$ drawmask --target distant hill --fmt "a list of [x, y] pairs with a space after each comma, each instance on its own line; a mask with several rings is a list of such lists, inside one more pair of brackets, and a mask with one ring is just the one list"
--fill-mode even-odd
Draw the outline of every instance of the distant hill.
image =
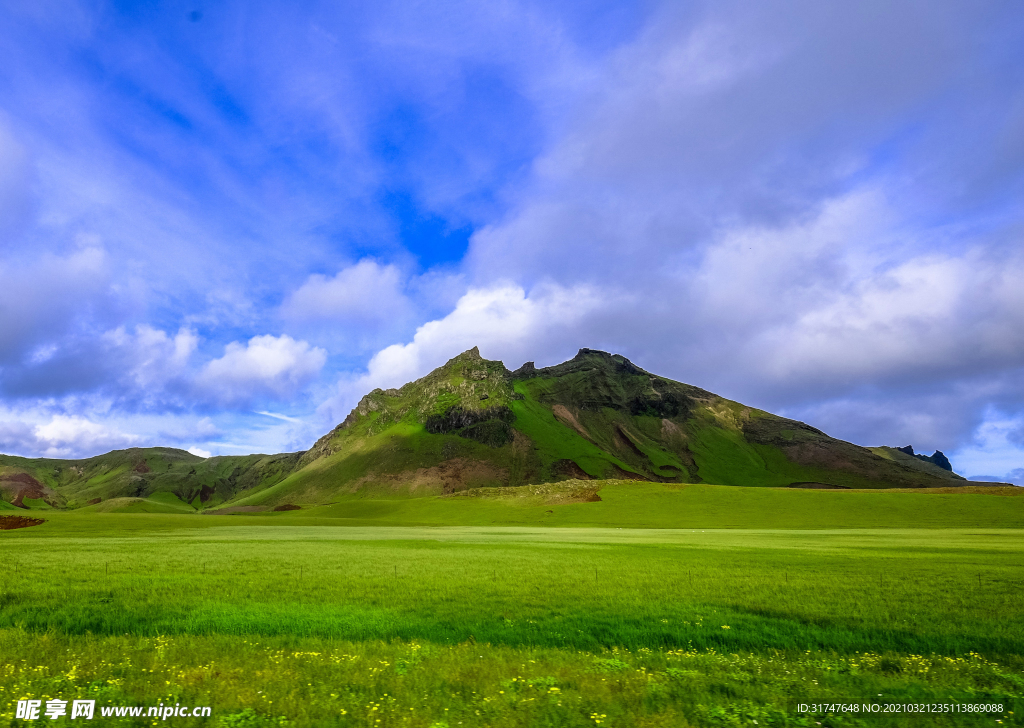
[[375, 390], [364, 397], [344, 421], [304, 453], [203, 458], [170, 448], [128, 449], [78, 461], [0, 457], [0, 497], [16, 506], [84, 507], [123, 497], [136, 509], [260, 509], [291, 504], [321, 504], [348, 497], [406, 497], [452, 493], [474, 487], [509, 487], [574, 479], [627, 479], [656, 482], [815, 488], [900, 488], [945, 487], [968, 482], [940, 465], [897, 448], [866, 448], [836, 439], [802, 422], [786, 419], [650, 373], [621, 356], [583, 348], [571, 361], [538, 370], [531, 362], [511, 372], [499, 361], [484, 360], [474, 347], [422, 378], [397, 389]]
[[33, 459], [0, 455], [0, 498], [17, 506], [79, 507], [96, 504], [116, 498], [147, 498], [160, 494], [171, 494], [182, 503], [198, 508], [214, 506], [245, 492], [277, 483], [293, 472], [301, 454], [231, 456], [205, 459], [182, 450], [170, 448], [131, 448], [81, 460]]

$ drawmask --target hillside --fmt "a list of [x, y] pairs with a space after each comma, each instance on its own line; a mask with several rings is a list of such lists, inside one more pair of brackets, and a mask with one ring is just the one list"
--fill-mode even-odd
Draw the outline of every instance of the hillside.
[[274, 506], [324, 504], [343, 498], [388, 498], [448, 494], [476, 487], [511, 487], [568, 480], [622, 479], [654, 482], [814, 488], [922, 488], [967, 484], [959, 475], [898, 448], [866, 448], [832, 438], [811, 426], [737, 403], [696, 387], [653, 375], [620, 356], [585, 348], [564, 364], [538, 369], [530, 362], [511, 372], [501, 362], [485, 360], [474, 347], [422, 378], [397, 389], [375, 390], [364, 397], [344, 421], [304, 453], [203, 458], [170, 448], [129, 449], [75, 462], [0, 456], [0, 497], [19, 507], [84, 507], [116, 499], [135, 510], [177, 508], [262, 510]]
[[0, 498], [19, 507], [82, 507], [120, 498], [145, 499], [159, 494], [172, 495], [183, 505], [190, 504], [196, 508], [216, 506], [244, 492], [249, 492], [281, 481], [294, 470], [301, 453], [201, 458], [185, 451], [171, 448], [131, 448], [81, 460], [33, 459], [0, 455]]

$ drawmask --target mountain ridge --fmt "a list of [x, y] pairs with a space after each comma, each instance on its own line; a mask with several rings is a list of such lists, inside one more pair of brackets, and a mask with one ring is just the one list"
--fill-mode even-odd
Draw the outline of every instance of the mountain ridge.
[[112, 498], [157, 499], [165, 506], [207, 510], [226, 507], [263, 508], [323, 503], [345, 497], [446, 495], [473, 487], [514, 487], [566, 480], [630, 479], [666, 483], [706, 483], [784, 487], [881, 488], [951, 487], [969, 482], [925, 457], [908, 454], [905, 448], [866, 448], [831, 437], [813, 426], [728, 400], [703, 389], [652, 374], [620, 355], [584, 348], [567, 362], [539, 369], [530, 361], [511, 372], [501, 361], [485, 360], [475, 346], [424, 376], [399, 388], [375, 389], [363, 396], [346, 418], [305, 451], [272, 455], [224, 456], [205, 459], [171, 448], [132, 448], [76, 461], [0, 456], [0, 498], [19, 507], [90, 507]]

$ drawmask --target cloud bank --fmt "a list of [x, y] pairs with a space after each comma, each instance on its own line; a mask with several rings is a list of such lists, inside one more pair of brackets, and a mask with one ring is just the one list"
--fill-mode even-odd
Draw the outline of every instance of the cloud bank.
[[[1024, 264], [1024, 15], [1005, 3], [654, 3], [606, 7], [515, 2], [490, 7], [459, 3], [351, 11], [319, 2], [286, 12], [227, 3], [193, 23], [171, 9], [113, 11], [119, 22], [100, 23], [84, 4], [62, 25], [16, 4], [0, 16], [0, 28], [20, 62], [0, 69], [0, 293], [0, 397], [28, 453], [51, 447], [33, 433], [54, 417], [82, 418], [112, 429], [130, 417], [146, 442], [173, 430], [189, 448], [303, 447], [345, 415], [367, 388], [400, 385], [472, 346], [511, 365], [556, 363], [583, 346], [619, 351], [646, 368], [802, 420], [854, 442], [943, 449], [965, 474], [1014, 473], [1024, 460]], [[189, 438], [189, 428], [208, 417], [219, 434]]]

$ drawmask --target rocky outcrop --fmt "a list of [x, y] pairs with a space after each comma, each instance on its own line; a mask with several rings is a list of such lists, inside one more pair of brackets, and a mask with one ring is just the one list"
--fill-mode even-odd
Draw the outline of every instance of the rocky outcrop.
[[928, 462], [950, 472], [953, 471], [951, 463], [941, 450], [937, 450], [930, 456], [926, 456], [922, 454], [915, 453], [912, 445], [894, 448], [897, 450], [914, 457], [924, 462]]

